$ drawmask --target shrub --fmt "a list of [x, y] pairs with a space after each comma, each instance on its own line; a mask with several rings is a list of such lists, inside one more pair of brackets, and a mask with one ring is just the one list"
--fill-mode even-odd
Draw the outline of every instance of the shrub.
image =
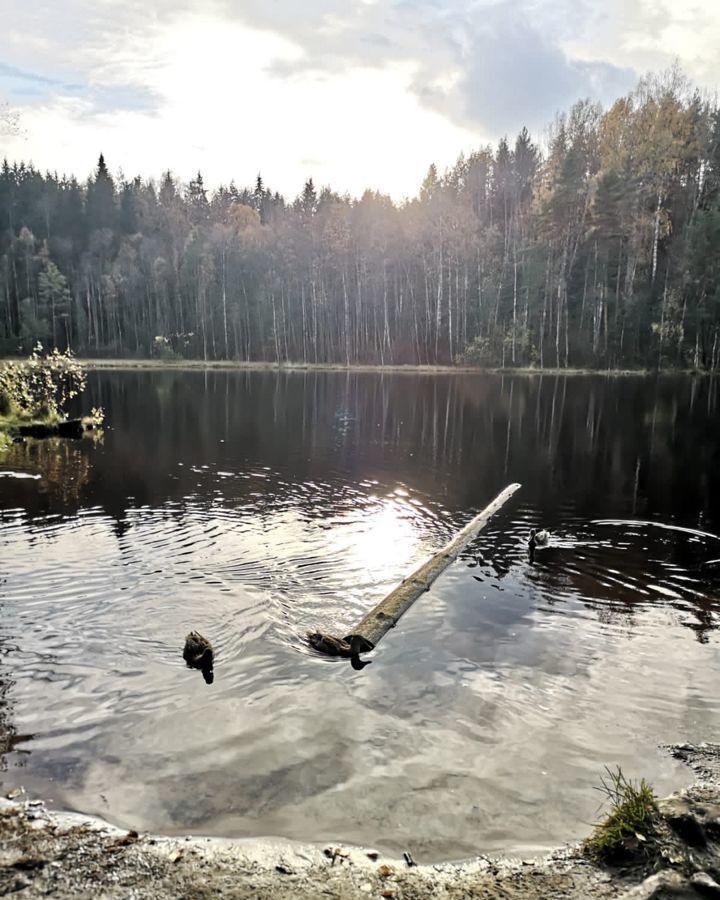
[[153, 347], [153, 355], [164, 361], [178, 360], [182, 358], [173, 347], [170, 338], [161, 335], [154, 338]]
[[7, 363], [0, 371], [0, 396], [5, 397], [6, 416], [11, 410], [24, 417], [56, 418], [64, 414], [67, 403], [85, 389], [86, 373], [71, 351], [60, 352], [57, 348], [48, 353], [44, 353], [42, 345], [38, 342], [28, 360], [18, 363]]
[[501, 364], [502, 358], [502, 350], [498, 348], [497, 342], [488, 337], [476, 336], [455, 359], [456, 363], [460, 365], [495, 367]]

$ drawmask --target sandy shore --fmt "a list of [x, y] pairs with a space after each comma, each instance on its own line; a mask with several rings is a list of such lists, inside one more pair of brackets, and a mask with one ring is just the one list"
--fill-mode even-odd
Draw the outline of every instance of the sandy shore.
[[96, 819], [48, 812], [40, 802], [0, 802], [0, 894], [37, 898], [44, 896], [67, 898], [200, 898], [221, 897], [248, 900], [255, 897], [282, 900], [328, 897], [347, 898], [379, 897], [418, 898], [506, 897], [556, 900], [579, 897], [591, 899], [620, 897], [632, 883], [628, 878], [614, 881], [607, 873], [586, 862], [575, 850], [562, 851], [544, 859], [534, 861], [478, 859], [461, 864], [410, 867], [405, 860], [367, 856], [369, 851], [348, 847], [321, 847], [274, 840], [233, 842], [216, 839], [177, 839], [123, 832]]
[[598, 866], [586, 859], [579, 846], [562, 849], [541, 859], [515, 860], [480, 857], [460, 864], [413, 865], [406, 859], [383, 858], [371, 850], [353, 847], [308, 845], [281, 840], [234, 841], [191, 837], [177, 839], [122, 831], [94, 818], [49, 812], [41, 801], [21, 798], [0, 800], [0, 895], [28, 898], [132, 898], [136, 900], [221, 897], [236, 900], [307, 900], [319, 898], [397, 898], [401, 900], [477, 898], [515, 900], [582, 900], [720, 897], [720, 745], [684, 745], [668, 749], [692, 768], [697, 779], [691, 789], [660, 803], [661, 859], [649, 865], [643, 856], [630, 861], [621, 869]]

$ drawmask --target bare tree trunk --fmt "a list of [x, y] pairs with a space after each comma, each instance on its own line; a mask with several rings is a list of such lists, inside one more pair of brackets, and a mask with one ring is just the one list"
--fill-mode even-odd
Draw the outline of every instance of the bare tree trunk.
[[652, 257], [652, 265], [651, 284], [654, 284], [657, 268], [660, 222], [660, 216], [662, 204], [662, 194], [661, 190], [658, 190], [657, 201], [654, 223], [653, 250]]
[[301, 282], [301, 306], [302, 328], [302, 360], [305, 364], [307, 361], [307, 328], [306, 313], [305, 290], [304, 282]]
[[659, 334], [658, 363], [658, 369], [660, 369], [662, 365], [662, 357], [664, 345], [665, 322], [668, 286], [669, 264], [666, 269], [665, 280], [661, 306], [661, 318]]
[[513, 367], [516, 363], [516, 343], [517, 321], [517, 290], [518, 274], [517, 247], [516, 238], [514, 235], [513, 242], [513, 308], [512, 347], [511, 356]]
[[342, 276], [344, 310], [344, 330], [345, 358], [346, 364], [349, 368], [350, 362], [350, 337], [349, 314], [349, 303], [346, 279], [345, 270], [343, 267]]
[[384, 259], [383, 264], [383, 340], [383, 347], [386, 347], [389, 353], [392, 364], [392, 348], [389, 329], [388, 306], [388, 299], [387, 276], [386, 262]]
[[272, 319], [273, 321], [273, 336], [274, 342], [276, 363], [280, 363], [280, 347], [278, 333], [276, 310], [275, 296], [274, 292], [271, 292]]
[[453, 358], [453, 327], [452, 304], [452, 282], [451, 273], [448, 271], [448, 300], [447, 304], [448, 314], [448, 340], [449, 358], [451, 365]]
[[228, 328], [227, 317], [227, 300], [226, 277], [226, 250], [223, 246], [222, 253], [222, 297], [223, 319], [225, 354], [225, 359], [229, 358]]
[[440, 247], [438, 277], [438, 285], [436, 303], [435, 341], [435, 362], [438, 362], [439, 346], [439, 341], [441, 326], [441, 306], [443, 291], [443, 247], [441, 241]]

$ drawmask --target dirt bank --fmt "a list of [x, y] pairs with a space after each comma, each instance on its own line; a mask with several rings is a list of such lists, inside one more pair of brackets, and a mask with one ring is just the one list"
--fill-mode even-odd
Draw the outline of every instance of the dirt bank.
[[274, 900], [377, 897], [411, 900], [418, 898], [495, 898], [541, 900], [568, 898], [643, 900], [666, 897], [720, 897], [720, 823], [720, 744], [668, 748], [692, 767], [698, 780], [686, 792], [660, 804], [660, 855], [651, 865], [643, 856], [628, 861], [623, 869], [600, 867], [586, 860], [579, 847], [566, 848], [540, 860], [502, 860], [482, 857], [464, 863], [427, 866], [409, 865], [407, 860], [383, 858], [360, 848], [312, 846], [277, 840], [235, 842], [212, 839], [172, 839], [118, 830], [100, 821], [74, 815], [49, 813], [40, 801], [0, 800], [0, 894], [28, 898], [126, 898], [162, 900], [173, 898], [270, 898]]
[[284, 898], [354, 897], [440, 898], [489, 897], [565, 898], [569, 897], [608, 898], [622, 894], [606, 875], [569, 851], [541, 861], [528, 863], [480, 859], [460, 865], [408, 866], [405, 860], [370, 859], [363, 850], [348, 848], [322, 848], [285, 842], [228, 842], [217, 840], [159, 838], [118, 831], [99, 822], [48, 813], [42, 805], [5, 803], [0, 808], [0, 894], [14, 894], [20, 897], [126, 897], [162, 900], [173, 898]]

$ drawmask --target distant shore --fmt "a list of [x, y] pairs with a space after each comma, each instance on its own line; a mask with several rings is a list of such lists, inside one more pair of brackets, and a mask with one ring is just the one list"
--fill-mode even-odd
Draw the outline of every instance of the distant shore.
[[[716, 373], [694, 370], [666, 369], [657, 370], [639, 369], [541, 368], [531, 367], [521, 368], [511, 368], [418, 364], [355, 364], [290, 362], [186, 359], [170, 360], [159, 359], [95, 358], [78, 358], [84, 367], [94, 370], [140, 370], [145, 369], [266, 371], [283, 372], [316, 372], [445, 375], [476, 375], [480, 374], [534, 376], [600, 375], [608, 377], [626, 376], [677, 375], [711, 375]], [[6, 358], [0, 362], [17, 361]]]

